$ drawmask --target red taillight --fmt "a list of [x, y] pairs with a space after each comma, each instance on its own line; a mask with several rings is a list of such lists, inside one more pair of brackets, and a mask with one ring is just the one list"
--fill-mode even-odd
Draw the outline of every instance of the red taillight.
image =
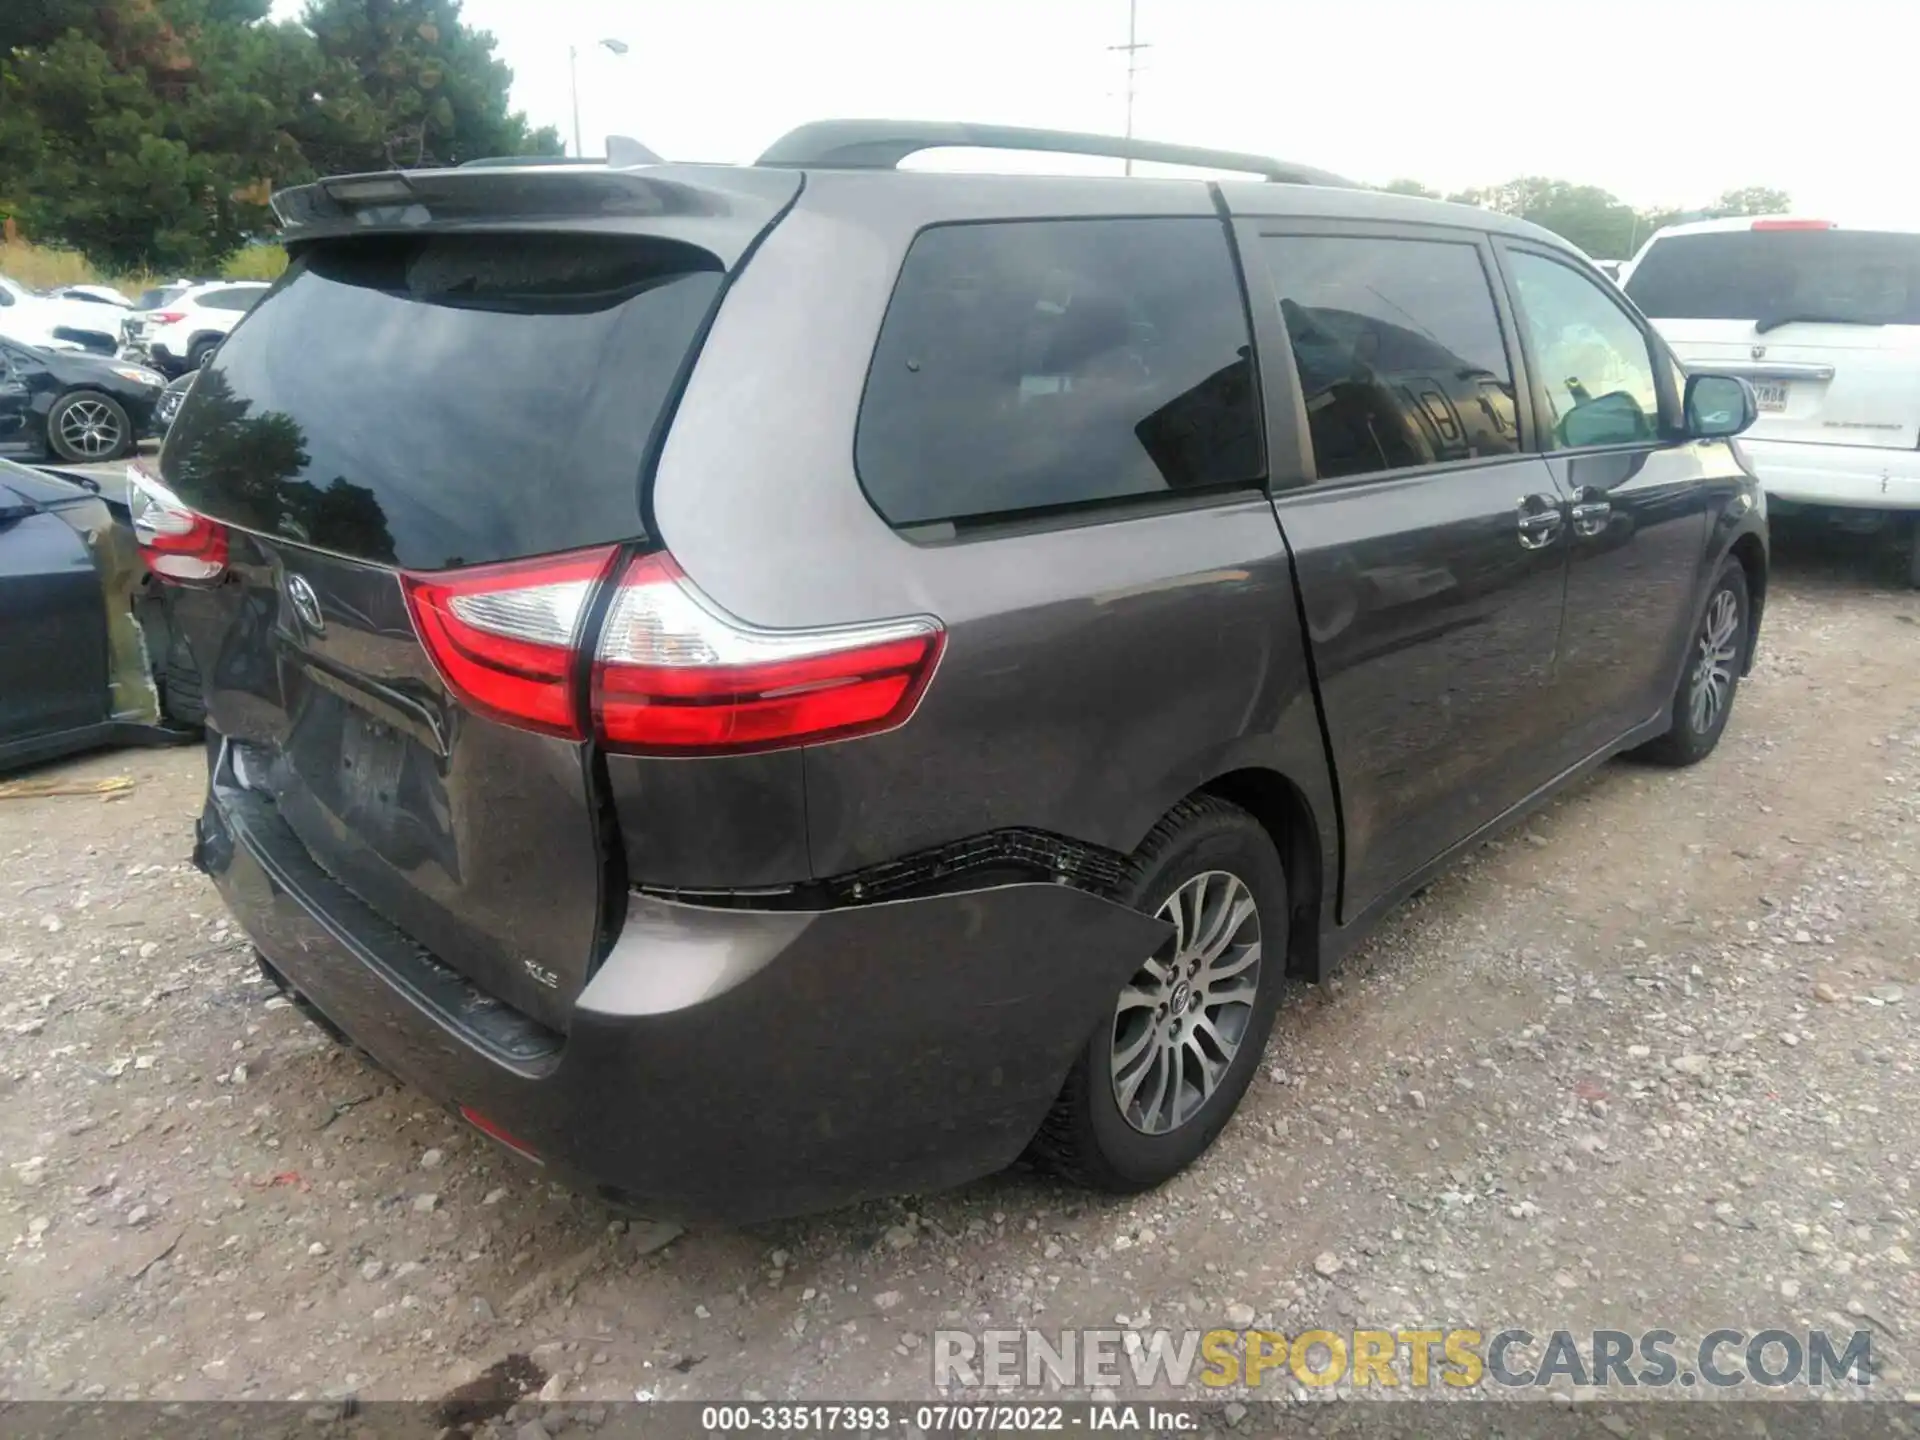
[[936, 621], [920, 617], [814, 630], [765, 630], [732, 620], [700, 595], [669, 556], [656, 554], [635, 559], [622, 578], [602, 631], [592, 675], [595, 730], [610, 748], [644, 753], [703, 754], [769, 749], [873, 733], [898, 726], [909, 718], [935, 668], [945, 636]]
[[154, 312], [150, 317], [150, 322], [159, 325], [170, 325], [178, 323], [186, 318], [186, 312], [171, 310]]
[[874, 733], [906, 722], [924, 691], [942, 650], [944, 634], [936, 620], [920, 617], [810, 630], [766, 630], [732, 619], [701, 595], [670, 557], [660, 552], [632, 560], [607, 608], [591, 670], [590, 717], [580, 714], [578, 680], [583, 624], [598, 585], [610, 578], [611, 548], [552, 558], [402, 578], [420, 637], [450, 689], [471, 709], [510, 724], [578, 740], [591, 733], [611, 749], [636, 753], [703, 755], [774, 749]]
[[594, 589], [610, 567], [614, 550], [605, 549], [436, 574], [402, 576], [407, 599], [421, 639], [449, 687], [470, 708], [510, 724], [574, 739], [585, 738], [575, 698], [579, 631]]
[[1750, 228], [1756, 231], [1822, 231], [1837, 228], [1835, 222], [1813, 219], [1760, 218], [1753, 221]]
[[150, 572], [171, 580], [205, 584], [219, 579], [225, 572], [228, 556], [228, 533], [225, 526], [188, 508], [162, 481], [136, 465], [127, 469], [130, 514], [137, 544]]

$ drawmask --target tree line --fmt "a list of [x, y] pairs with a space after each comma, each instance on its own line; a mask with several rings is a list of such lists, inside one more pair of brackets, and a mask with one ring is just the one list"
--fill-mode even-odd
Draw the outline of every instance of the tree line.
[[561, 152], [555, 130], [534, 128], [507, 103], [512, 71], [494, 55], [494, 37], [463, 24], [459, 0], [312, 0], [298, 22], [271, 22], [269, 0], [0, 0], [0, 218], [32, 240], [77, 249], [106, 270], [208, 271], [250, 242], [272, 236], [271, 192], [321, 175], [450, 164], [484, 155]]
[[[552, 128], [535, 129], [508, 104], [511, 69], [494, 54], [494, 37], [462, 23], [460, 0], [311, 0], [298, 22], [270, 21], [270, 0], [0, 0], [0, 218], [32, 240], [77, 250], [105, 270], [209, 271], [251, 241], [272, 235], [271, 192], [321, 175], [451, 164], [484, 155], [560, 153], [560, 139]], [[1787, 195], [1759, 186], [1733, 190], [1698, 212], [1639, 211], [1599, 187], [1526, 176], [1504, 184], [1442, 196], [1414, 180], [1396, 180], [1385, 189], [1480, 205], [1530, 220], [1565, 237], [1597, 258], [1626, 258], [1652, 230], [1680, 218], [1784, 212]]]
[[1666, 209], [1637, 210], [1602, 188], [1539, 177], [1524, 177], [1501, 185], [1444, 195], [1413, 180], [1399, 179], [1382, 188], [1391, 192], [1471, 204], [1521, 218], [1557, 233], [1596, 259], [1629, 259], [1641, 242], [1665, 225], [1700, 219], [1784, 213], [1790, 209], [1790, 197], [1783, 191], [1759, 185], [1726, 190], [1713, 204], [1693, 211]]

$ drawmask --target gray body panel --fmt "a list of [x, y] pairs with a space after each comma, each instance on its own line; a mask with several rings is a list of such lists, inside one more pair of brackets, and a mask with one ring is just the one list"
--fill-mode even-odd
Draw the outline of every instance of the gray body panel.
[[[636, 454], [635, 526], [605, 542], [666, 550], [713, 607], [755, 628], [811, 628], [932, 615], [946, 631], [938, 671], [909, 721], [855, 740], [722, 758], [646, 758], [524, 732], [460, 712], [412, 634], [392, 571], [244, 537], [233, 583], [198, 606], [215, 733], [293, 756], [291, 789], [220, 773], [201, 824], [201, 860], [284, 978], [406, 1077], [450, 1101], [477, 1104], [564, 1166], [666, 1207], [756, 1216], [966, 1178], [1017, 1154], [1129, 965], [1159, 941], [1158, 923], [1071, 885], [927, 883], [899, 902], [847, 903], [846, 877], [998, 831], [1040, 832], [1123, 861], [1180, 800], [1206, 789], [1248, 806], [1272, 831], [1290, 871], [1293, 970], [1315, 976], [1436, 868], [1619, 750], [1657, 736], [1712, 574], [1737, 544], [1765, 561], [1764, 513], [1729, 444], [1677, 440], [1567, 455], [1550, 453], [1498, 256], [1511, 245], [1588, 263], [1535, 226], [1461, 207], [1325, 186], [659, 166], [635, 172], [554, 166], [417, 175], [418, 227], [670, 235], [720, 256], [727, 282], [646, 454]], [[904, 533], [882, 519], [856, 473], [856, 429], [879, 334], [914, 239], [935, 224], [1176, 216], [1218, 225], [1244, 284], [1265, 435], [1265, 478], [1243, 486]], [[1249, 246], [1264, 234], [1445, 235], [1483, 256], [1511, 351], [1520, 453], [1321, 482], [1283, 313]], [[393, 829], [346, 817], [323, 728], [302, 753], [302, 725], [341, 705], [394, 731], [440, 807]], [[469, 984], [533, 1019], [504, 1060], [430, 997]], [[282, 626], [275, 570], [297, 562], [331, 608], [327, 641]], [[298, 247], [365, 228], [321, 186], [290, 204]], [[1604, 524], [1522, 545], [1525, 507], [1563, 513], [1581, 496], [1609, 506]], [[1676, 435], [1678, 398], [1666, 376], [1661, 420]], [[545, 995], [528, 988], [527, 961], [560, 981]]]

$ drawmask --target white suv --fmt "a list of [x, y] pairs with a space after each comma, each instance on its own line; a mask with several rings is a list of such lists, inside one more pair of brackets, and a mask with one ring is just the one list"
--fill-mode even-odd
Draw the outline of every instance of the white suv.
[[213, 282], [194, 286], [168, 300], [163, 309], [140, 316], [140, 339], [155, 367], [171, 377], [197, 369], [246, 313], [252, 309], [269, 287], [263, 282]]
[[[1637, 254], [1623, 282], [1628, 294], [1659, 329], [1684, 364], [1743, 375], [1753, 385], [1759, 404], [1759, 421], [1739, 442], [1755, 474], [1775, 502], [1844, 508], [1857, 525], [1911, 511], [1920, 532], [1920, 233], [1845, 228], [1828, 221], [1776, 216], [1692, 222], [1659, 230]], [[1920, 533], [1916, 533], [1910, 576], [1920, 586]]]
[[116, 354], [123, 340], [122, 311], [93, 301], [52, 297], [38, 293], [0, 274], [0, 335], [31, 346], [68, 343], [109, 356]]

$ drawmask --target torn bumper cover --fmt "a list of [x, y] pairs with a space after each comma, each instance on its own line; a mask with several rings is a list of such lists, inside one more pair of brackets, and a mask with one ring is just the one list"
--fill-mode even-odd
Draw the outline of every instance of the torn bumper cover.
[[201, 819], [196, 856], [265, 957], [301, 999], [395, 1074], [568, 1176], [656, 1216], [749, 1221], [813, 1211], [868, 1198], [944, 1188], [1004, 1167], [1021, 1153], [1056, 1096], [1071, 1062], [1140, 960], [1168, 937], [1166, 923], [1065, 885], [1029, 883], [813, 912], [698, 907], [635, 894], [620, 939], [580, 996], [563, 1037], [497, 1004], [372, 913], [316, 866], [265, 798], [216, 784]]

